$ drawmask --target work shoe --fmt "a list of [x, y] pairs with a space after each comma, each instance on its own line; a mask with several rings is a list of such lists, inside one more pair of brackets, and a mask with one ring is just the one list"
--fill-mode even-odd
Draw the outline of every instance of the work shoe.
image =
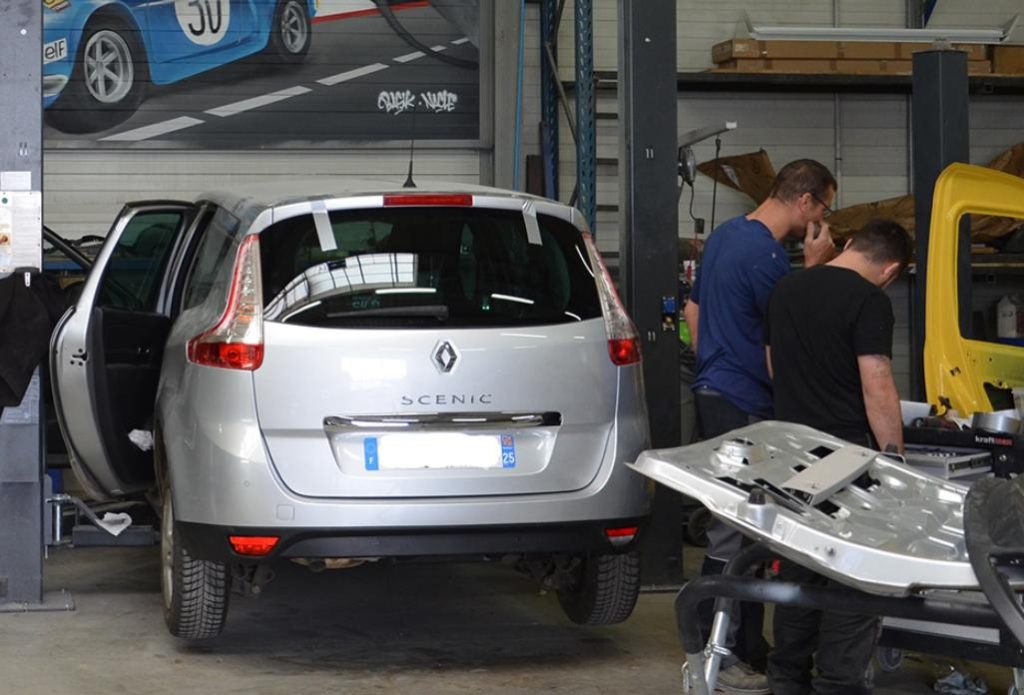
[[744, 662], [738, 662], [728, 668], [719, 671], [716, 683], [716, 691], [733, 695], [765, 695], [770, 693], [767, 676], [754, 670]]

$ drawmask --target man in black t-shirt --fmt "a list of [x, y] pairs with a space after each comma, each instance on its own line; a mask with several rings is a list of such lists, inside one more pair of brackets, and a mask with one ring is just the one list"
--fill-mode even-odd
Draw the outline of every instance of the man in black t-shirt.
[[[899, 397], [892, 374], [891, 357], [894, 319], [890, 300], [883, 291], [910, 261], [911, 241], [905, 229], [891, 220], [872, 220], [849, 240], [843, 252], [829, 263], [788, 275], [779, 282], [770, 300], [766, 328], [767, 361], [773, 380], [775, 419], [811, 426], [853, 443], [902, 452], [903, 444]], [[769, 679], [774, 695], [815, 695], [870, 693], [864, 678], [873, 650], [878, 629], [877, 617], [777, 606], [774, 621], [775, 646], [768, 659]], [[826, 584], [830, 581], [804, 568], [784, 561], [779, 572], [782, 580], [805, 584]]]

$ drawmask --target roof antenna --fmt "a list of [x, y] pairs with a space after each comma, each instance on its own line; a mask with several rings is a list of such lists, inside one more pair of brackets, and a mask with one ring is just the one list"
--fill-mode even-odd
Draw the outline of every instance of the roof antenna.
[[416, 104], [414, 101], [412, 112], [412, 136], [410, 146], [410, 155], [407, 178], [403, 184], [402, 188], [417, 188], [413, 178], [414, 153], [416, 130], [416, 115], [417, 111]]

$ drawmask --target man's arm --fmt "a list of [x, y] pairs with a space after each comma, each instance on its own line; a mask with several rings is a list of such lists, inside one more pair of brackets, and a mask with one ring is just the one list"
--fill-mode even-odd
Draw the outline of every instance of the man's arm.
[[891, 446], [895, 446], [897, 451], [902, 454], [904, 450], [901, 410], [897, 391], [892, 372], [891, 359], [884, 355], [859, 355], [858, 360], [864, 403], [871, 432], [880, 450], [884, 451]]
[[691, 339], [691, 346], [694, 352], [697, 353], [698, 341], [698, 331], [699, 305], [690, 298], [686, 303], [683, 309], [684, 318], [688, 327]]

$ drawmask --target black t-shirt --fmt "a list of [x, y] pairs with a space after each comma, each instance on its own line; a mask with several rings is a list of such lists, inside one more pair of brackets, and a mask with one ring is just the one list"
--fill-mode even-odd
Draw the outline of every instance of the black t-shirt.
[[859, 355], [883, 355], [891, 357], [894, 319], [890, 300], [883, 291], [852, 270], [824, 265], [792, 273], [780, 281], [771, 297], [766, 325], [766, 342], [771, 348], [775, 419], [812, 426], [840, 438], [863, 441], [870, 430], [864, 405], [858, 361]]

